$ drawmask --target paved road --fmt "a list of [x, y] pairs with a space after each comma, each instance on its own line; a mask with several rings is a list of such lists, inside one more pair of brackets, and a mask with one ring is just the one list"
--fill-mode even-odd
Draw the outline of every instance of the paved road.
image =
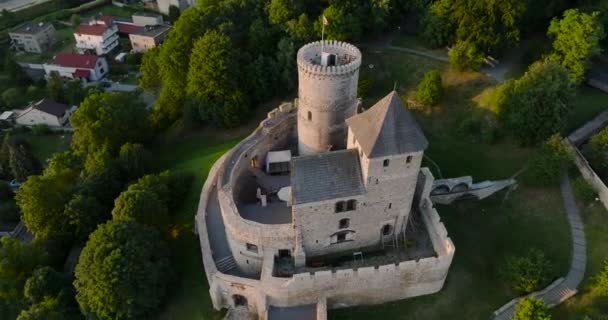
[[[561, 191], [564, 207], [567, 213], [567, 217], [569, 222], [572, 238], [572, 258], [569, 272], [562, 282], [545, 292], [536, 293], [532, 295], [543, 300], [548, 305], [552, 307], [561, 303], [572, 296], [577, 293], [577, 288], [583, 279], [586, 266], [586, 242], [584, 230], [584, 226], [581, 220], [578, 208], [577, 208], [568, 176], [564, 174], [561, 179], [560, 184]], [[516, 304], [512, 304], [506, 309], [494, 316], [496, 320], [507, 320], [511, 318], [515, 310]]]

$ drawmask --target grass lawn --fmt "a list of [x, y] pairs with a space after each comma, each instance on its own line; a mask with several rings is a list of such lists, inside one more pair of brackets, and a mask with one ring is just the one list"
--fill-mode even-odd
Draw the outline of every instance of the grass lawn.
[[177, 172], [186, 172], [196, 177], [193, 184], [181, 210], [175, 213], [175, 229], [180, 231], [179, 236], [171, 243], [178, 279], [173, 287], [173, 292], [163, 312], [159, 315], [158, 319], [173, 319], [177, 320], [186, 319], [223, 319], [223, 314], [213, 310], [208, 290], [209, 290], [203, 267], [198, 238], [192, 231], [195, 216], [202, 186], [212, 165], [219, 157], [242, 139], [240, 136], [236, 138], [232, 136], [222, 137], [203, 133], [201, 134], [191, 134], [164, 142], [157, 152], [160, 156], [160, 162], [165, 168]]
[[[585, 277], [577, 295], [564, 303], [553, 310], [552, 315], [554, 320], [577, 320], [582, 319], [584, 314], [588, 312], [592, 309], [605, 315], [608, 314], [608, 298], [600, 296], [590, 288], [593, 283], [593, 277], [597, 275], [601, 270], [603, 261], [608, 258], [608, 213], [599, 201], [595, 201], [591, 203], [585, 203], [581, 200], [577, 199], [578, 206], [580, 210], [584, 223], [587, 243], [587, 265]], [[573, 179], [578, 175], [570, 175]]]
[[71, 139], [71, 134], [67, 134], [63, 133], [59, 134], [51, 134], [38, 136], [28, 133], [25, 137], [32, 147], [32, 151], [35, 157], [44, 165], [47, 159], [49, 159], [54, 153], [68, 150], [70, 145]]
[[130, 18], [132, 14], [139, 11], [128, 7], [120, 7], [109, 4], [107, 5], [93, 9], [85, 14], [83, 14], [83, 17], [90, 17], [98, 15], [109, 15], [119, 17]]
[[587, 85], [583, 85], [579, 90], [575, 102], [575, 112], [571, 115], [570, 115], [567, 127], [567, 132], [571, 132], [593, 118], [599, 113], [608, 109], [608, 94]]
[[439, 56], [447, 56], [447, 50], [442, 48], [434, 49], [429, 48], [423, 40], [419, 36], [412, 34], [401, 33], [397, 35], [397, 37], [393, 39], [391, 45], [413, 49], [425, 52]]

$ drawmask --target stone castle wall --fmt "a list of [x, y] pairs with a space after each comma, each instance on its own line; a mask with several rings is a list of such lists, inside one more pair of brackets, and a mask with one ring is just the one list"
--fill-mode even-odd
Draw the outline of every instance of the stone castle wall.
[[[290, 108], [283, 108], [284, 112], [277, 109], [269, 113], [270, 117], [261, 123], [260, 127], [251, 135], [245, 139], [231, 151], [226, 160], [227, 164], [218, 178], [218, 185], [222, 186], [218, 191], [219, 204], [223, 215], [228, 241], [235, 260], [238, 266], [249, 275], [258, 275], [262, 267], [263, 255], [266, 250], [275, 252], [279, 249], [289, 249], [293, 251], [295, 243], [294, 237], [295, 233], [292, 224], [264, 224], [242, 218], [239, 212], [236, 201], [239, 197], [243, 184], [238, 182], [245, 176], [253, 175], [249, 170], [251, 165], [251, 159], [257, 156], [258, 160], [258, 168], [264, 165], [266, 152], [276, 150], [277, 146], [286, 146], [295, 132], [295, 112]], [[258, 246], [258, 253], [246, 250], [247, 243]]]

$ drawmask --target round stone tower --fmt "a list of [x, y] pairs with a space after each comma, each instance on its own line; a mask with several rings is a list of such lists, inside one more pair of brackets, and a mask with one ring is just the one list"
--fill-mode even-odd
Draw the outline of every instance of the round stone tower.
[[299, 82], [298, 103], [297, 109], [298, 113], [297, 125], [298, 131], [298, 146], [300, 155], [306, 155], [325, 152], [332, 150], [342, 149], [346, 147], [347, 128], [345, 123], [346, 119], [356, 114], [358, 102], [357, 97], [357, 89], [359, 70], [362, 58], [360, 50], [349, 43], [331, 41], [315, 42], [303, 46], [298, 52], [297, 58]]

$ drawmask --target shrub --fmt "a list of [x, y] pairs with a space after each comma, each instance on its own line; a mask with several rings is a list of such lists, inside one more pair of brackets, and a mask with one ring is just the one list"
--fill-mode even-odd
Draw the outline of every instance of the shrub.
[[417, 97], [420, 102], [426, 105], [436, 105], [440, 100], [443, 94], [442, 80], [440, 74], [436, 70], [432, 70], [427, 72], [418, 87]]
[[558, 182], [561, 174], [567, 169], [571, 162], [571, 157], [559, 134], [554, 134], [546, 141], [540, 149], [536, 151], [532, 158], [529, 166], [523, 178], [527, 182], [532, 185], [543, 186], [554, 184]]
[[547, 259], [542, 251], [535, 249], [530, 249], [526, 256], [521, 257], [511, 256], [507, 258], [505, 264], [500, 271], [502, 277], [508, 282], [512, 289], [522, 294], [526, 294], [534, 291], [537, 289], [547, 281], [552, 267], [551, 262]]
[[457, 69], [462, 71], [469, 70], [478, 70], [481, 66], [484, 60], [483, 54], [477, 49], [475, 45], [467, 42], [458, 42], [450, 49], [448, 54], [449, 64]]
[[572, 183], [572, 186], [577, 198], [581, 199], [585, 203], [589, 203], [596, 198], [596, 191], [582, 176], [578, 176]]
[[515, 313], [512, 318], [512, 320], [550, 320], [551, 318], [549, 308], [542, 300], [535, 298], [525, 298], [520, 300], [516, 307]]
[[598, 275], [595, 280], [594, 288], [603, 296], [608, 297], [608, 259], [604, 261], [602, 270]]
[[32, 127], [32, 132], [33, 134], [38, 136], [45, 135], [51, 133], [51, 131], [47, 124], [37, 124]]

